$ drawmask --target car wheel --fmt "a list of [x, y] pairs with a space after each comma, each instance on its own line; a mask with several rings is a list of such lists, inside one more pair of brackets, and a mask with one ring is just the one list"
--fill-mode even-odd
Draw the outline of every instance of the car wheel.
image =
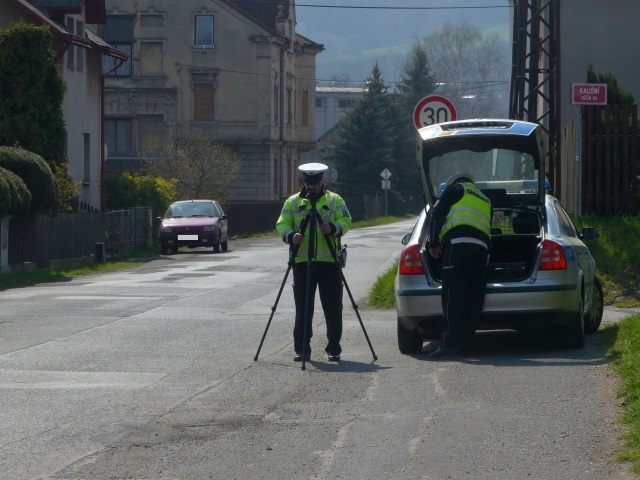
[[595, 333], [599, 328], [602, 321], [604, 304], [602, 286], [599, 280], [594, 277], [594, 283], [592, 295], [592, 305], [590, 310], [585, 317], [585, 333], [590, 334]]
[[220, 250], [220, 242], [218, 242], [213, 245], [213, 251], [214, 253], [218, 253]]
[[420, 353], [422, 349], [423, 343], [422, 335], [414, 331], [410, 331], [404, 328], [399, 320], [397, 324], [398, 346], [401, 353], [406, 354], [411, 354]]
[[223, 252], [227, 252], [228, 250], [228, 240], [223, 241], [225, 242], [221, 242], [221, 248]]
[[568, 348], [574, 348], [576, 349], [584, 347], [585, 318], [583, 301], [581, 301], [577, 312], [573, 316], [568, 326], [564, 328], [562, 337], [563, 345]]

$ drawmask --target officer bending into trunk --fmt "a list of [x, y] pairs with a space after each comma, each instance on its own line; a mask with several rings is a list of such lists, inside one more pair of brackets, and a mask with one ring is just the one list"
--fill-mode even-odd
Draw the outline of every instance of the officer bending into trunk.
[[441, 342], [436, 351], [431, 351], [429, 358], [435, 359], [447, 356], [461, 356], [470, 347], [483, 307], [486, 287], [488, 256], [490, 242], [491, 202], [475, 184], [471, 175], [460, 173], [449, 178], [446, 188], [430, 213], [428, 236], [428, 245], [429, 253], [434, 259], [442, 258], [442, 303], [444, 319], [444, 334]]

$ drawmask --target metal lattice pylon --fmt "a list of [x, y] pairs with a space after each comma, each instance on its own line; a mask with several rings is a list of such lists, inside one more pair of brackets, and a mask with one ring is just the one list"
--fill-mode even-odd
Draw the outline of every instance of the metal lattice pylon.
[[[513, 119], [525, 120], [541, 124], [547, 135], [549, 157], [547, 161], [548, 173], [552, 186], [556, 184], [555, 180], [559, 173], [560, 145], [560, 51], [559, 26], [559, 0], [509, 0], [513, 7], [513, 41], [511, 82], [509, 116]], [[555, 195], [560, 194], [556, 188]]]

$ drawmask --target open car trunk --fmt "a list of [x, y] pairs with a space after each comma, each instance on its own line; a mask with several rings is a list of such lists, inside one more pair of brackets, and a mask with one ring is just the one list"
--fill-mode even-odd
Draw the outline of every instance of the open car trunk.
[[[492, 223], [491, 246], [488, 269], [488, 282], [499, 282], [504, 283], [521, 281], [529, 277], [533, 272], [538, 256], [538, 247], [542, 240], [542, 228], [539, 214], [535, 211], [528, 209], [495, 208]], [[441, 268], [441, 259], [437, 260], [431, 257], [425, 248], [424, 257], [432, 277], [438, 282], [442, 281]]]
[[[452, 180], [461, 174], [471, 179], [491, 201], [493, 214], [491, 225], [491, 247], [489, 261], [489, 282], [515, 282], [525, 280], [533, 273], [538, 256], [538, 247], [543, 239], [545, 192], [546, 187], [543, 131], [541, 125], [510, 119], [472, 119], [431, 125], [418, 130], [417, 155], [425, 197], [429, 207], [433, 207]], [[423, 248], [425, 261], [433, 278], [441, 282], [441, 261], [435, 260]]]

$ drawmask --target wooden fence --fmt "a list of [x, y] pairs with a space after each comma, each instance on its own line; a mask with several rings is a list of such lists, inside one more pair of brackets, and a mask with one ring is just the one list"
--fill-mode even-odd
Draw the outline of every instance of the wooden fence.
[[638, 176], [640, 172], [640, 132], [638, 122], [638, 107], [633, 105], [582, 106], [579, 118], [574, 119], [563, 132], [562, 141], [561, 178], [555, 180], [561, 182], [561, 202], [573, 213], [607, 215], [638, 214], [640, 210], [640, 182]]
[[8, 264], [13, 265], [22, 264], [26, 262], [35, 262], [38, 269], [49, 267], [50, 260], [87, 256], [95, 253], [95, 243], [104, 242], [105, 234], [104, 216], [100, 214], [84, 214], [60, 213], [55, 216], [42, 215], [33, 217], [15, 216], [9, 222]]
[[257, 202], [246, 201], [244, 202], [228, 202], [223, 205], [224, 212], [229, 216], [229, 236], [252, 234], [263, 232], [275, 231], [275, 225], [281, 212], [284, 201], [271, 201]]
[[89, 256], [96, 253], [97, 245], [104, 244], [105, 254], [114, 256], [127, 247], [150, 247], [153, 243], [151, 208], [144, 207], [101, 213], [67, 213], [61, 212], [54, 216], [41, 215], [37, 216], [15, 216], [8, 221], [8, 266], [21, 265], [27, 262], [35, 263], [37, 268], [49, 268], [51, 260], [68, 259]]

